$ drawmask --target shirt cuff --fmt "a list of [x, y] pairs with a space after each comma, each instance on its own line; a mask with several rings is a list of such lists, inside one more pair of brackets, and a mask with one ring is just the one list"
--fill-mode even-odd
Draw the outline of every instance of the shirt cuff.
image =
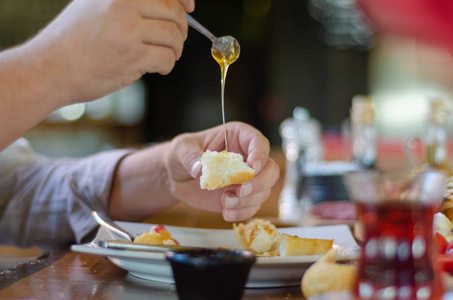
[[67, 210], [69, 217], [69, 223], [74, 233], [76, 242], [80, 243], [84, 241], [86, 237], [91, 235], [99, 226], [94, 220], [91, 215], [91, 210], [96, 210], [100, 215], [108, 213], [108, 204], [113, 182], [115, 171], [119, 163], [124, 157], [133, 152], [133, 150], [115, 150], [97, 154], [84, 159], [80, 161], [76, 169], [70, 173], [70, 183], [71, 195], [67, 203]]

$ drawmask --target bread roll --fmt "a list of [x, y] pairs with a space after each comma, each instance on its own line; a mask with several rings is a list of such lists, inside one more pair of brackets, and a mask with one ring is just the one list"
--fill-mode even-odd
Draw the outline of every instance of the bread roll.
[[337, 291], [352, 290], [357, 276], [357, 268], [351, 265], [338, 264], [335, 262], [338, 250], [332, 247], [326, 254], [315, 263], [309, 267], [302, 278], [301, 285], [301, 289], [304, 296], [308, 298], [314, 295], [332, 291]]
[[332, 247], [334, 240], [323, 239], [319, 239], [303, 238], [286, 234], [282, 234], [282, 238], [280, 244], [279, 250], [280, 256], [286, 256], [309, 255], [318, 255], [327, 253]]
[[200, 185], [202, 189], [215, 190], [233, 184], [242, 184], [250, 180], [256, 172], [244, 162], [241, 154], [225, 151], [219, 152], [207, 150], [202, 156], [202, 174], [200, 180]]

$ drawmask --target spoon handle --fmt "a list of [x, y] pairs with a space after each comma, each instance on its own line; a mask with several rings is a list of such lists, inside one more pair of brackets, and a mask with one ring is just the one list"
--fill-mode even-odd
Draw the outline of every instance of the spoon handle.
[[133, 241], [135, 237], [130, 233], [129, 232], [113, 223], [113, 221], [109, 219], [108, 221], [105, 220], [100, 217], [96, 211], [92, 211], [91, 214], [92, 216], [98, 224], [115, 233], [123, 237], [128, 241]]
[[139, 251], [158, 252], [163, 253], [170, 250], [182, 251], [187, 250], [187, 251], [194, 250], [221, 249], [219, 248], [210, 248], [190, 246], [170, 245], [159, 244], [141, 243], [137, 243], [124, 241], [110, 240], [99, 240], [99, 246], [105, 248], [124, 250]]
[[216, 38], [213, 34], [197, 21], [188, 14], [186, 14], [188, 22], [190, 26], [198, 31], [204, 35], [208, 38], [209, 38], [213, 43]]

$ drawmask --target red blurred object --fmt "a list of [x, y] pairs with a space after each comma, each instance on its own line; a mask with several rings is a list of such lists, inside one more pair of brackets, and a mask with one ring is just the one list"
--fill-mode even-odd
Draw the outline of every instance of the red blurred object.
[[451, 241], [449, 242], [448, 243], [446, 247], [445, 252], [447, 254], [453, 255], [453, 241]]
[[436, 255], [436, 262], [440, 271], [446, 272], [452, 275], [453, 275], [453, 255], [446, 254]]
[[440, 233], [436, 232], [434, 236], [435, 257], [435, 264], [438, 272], [446, 272], [453, 275], [453, 256], [452, 252], [453, 246], [453, 242], [448, 242]]
[[434, 236], [434, 244], [435, 250], [437, 254], [445, 254], [448, 244], [448, 243], [444, 236], [438, 232], [436, 232]]
[[350, 201], [325, 201], [315, 205], [310, 212], [314, 215], [316, 215], [322, 218], [330, 219], [347, 220], [354, 220], [356, 217], [356, 209], [354, 204]]
[[359, 3], [366, 13], [374, 25], [378, 32], [402, 35], [422, 41], [436, 44], [440, 46], [446, 46], [453, 52], [453, 0], [359, 0]]

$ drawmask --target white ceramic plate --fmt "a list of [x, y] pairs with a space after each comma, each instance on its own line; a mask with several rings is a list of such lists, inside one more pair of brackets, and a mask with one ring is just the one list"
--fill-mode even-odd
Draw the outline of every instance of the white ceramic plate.
[[[142, 252], [101, 248], [97, 245], [97, 241], [118, 239], [114, 234], [101, 227], [92, 243], [72, 246], [72, 251], [106, 256], [116, 265], [128, 271], [133, 275], [141, 278], [163, 282], [173, 283], [172, 270], [163, 253]], [[321, 257], [318, 254], [308, 256], [278, 257], [259, 257], [250, 272], [247, 284], [248, 288], [270, 287], [299, 285], [303, 274], [308, 267]], [[309, 238], [334, 239], [334, 247], [338, 247], [338, 261], [350, 261], [358, 258], [360, 254], [360, 248], [355, 241], [347, 225], [336, 225], [332, 226], [278, 228], [279, 232]], [[218, 247], [241, 249], [233, 230], [204, 229], [166, 226], [174, 238], [178, 240], [181, 245], [191, 246]], [[155, 225], [149, 224], [121, 222], [117, 222], [117, 224], [132, 233], [137, 235], [148, 230]]]

